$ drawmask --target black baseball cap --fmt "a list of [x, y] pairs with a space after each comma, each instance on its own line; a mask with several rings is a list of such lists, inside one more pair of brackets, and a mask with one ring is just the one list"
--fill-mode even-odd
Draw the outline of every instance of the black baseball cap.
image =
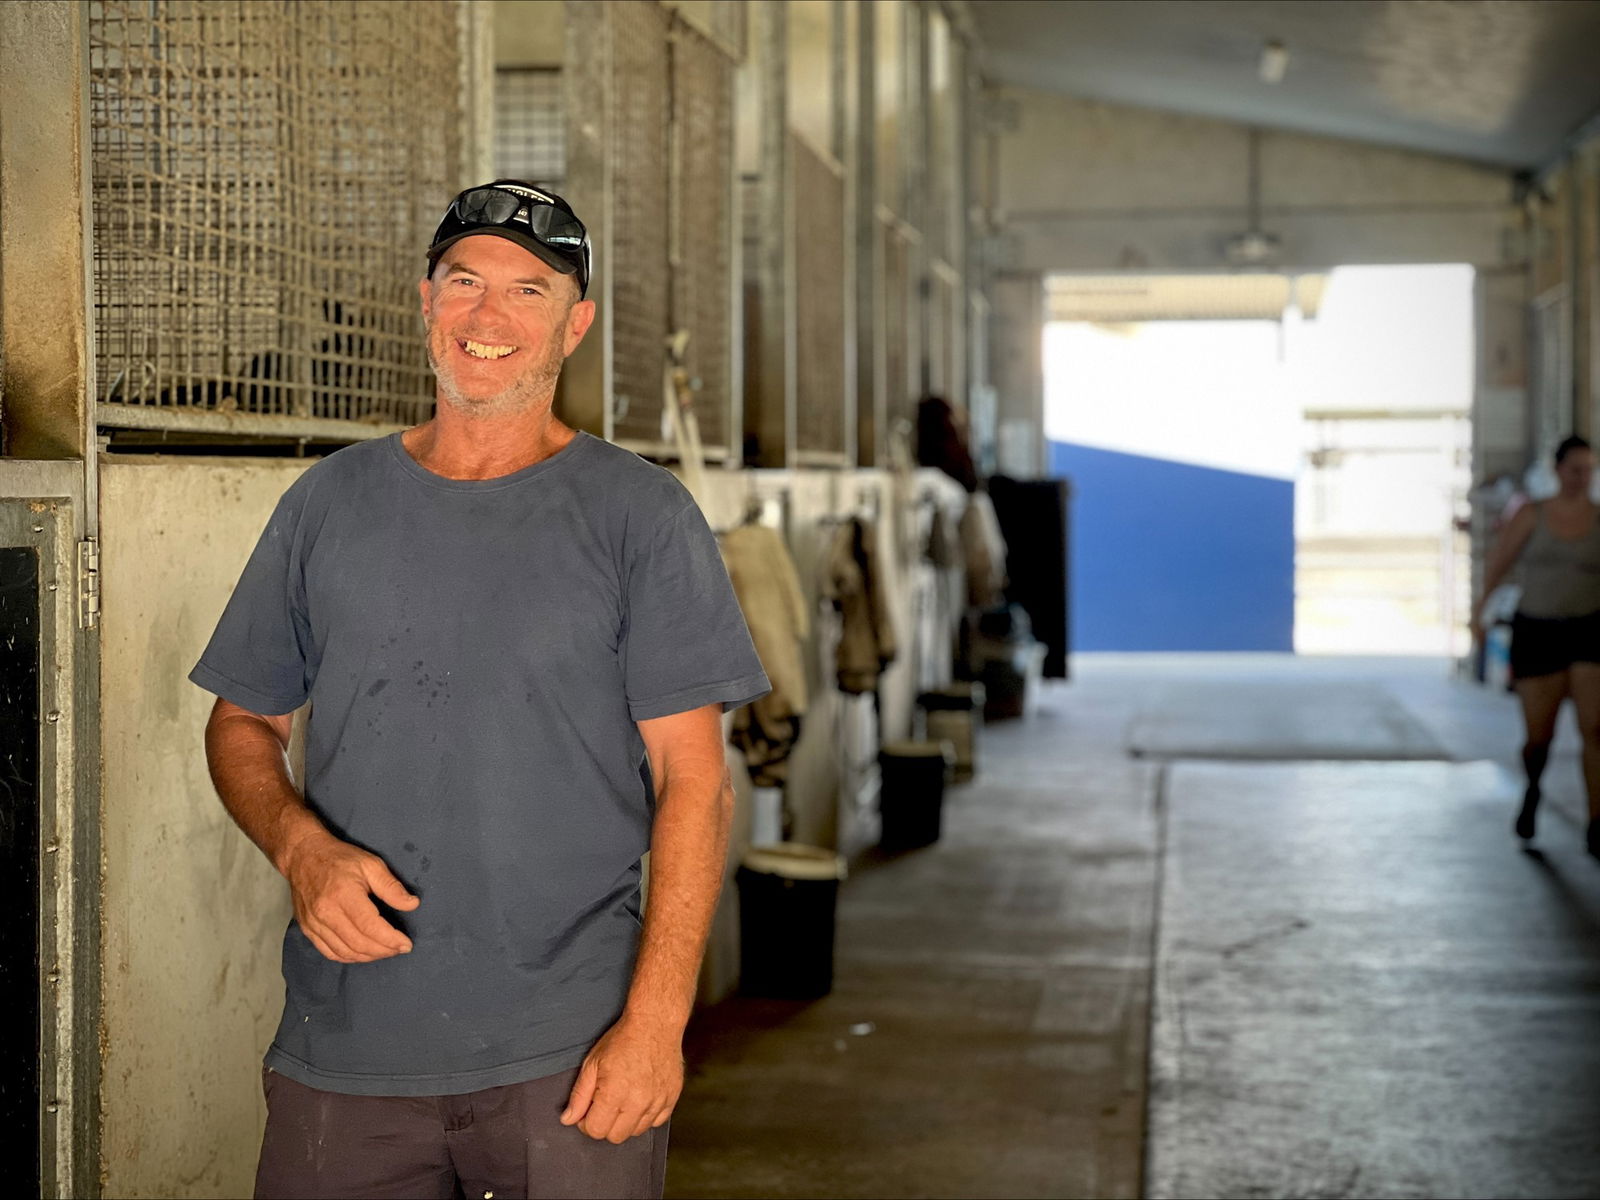
[[517, 243], [563, 274], [575, 275], [580, 288], [580, 299], [587, 292], [593, 253], [587, 231], [566, 200], [555, 193], [521, 180], [502, 179], [465, 190], [453, 199], [435, 233], [426, 255], [431, 273], [444, 249], [465, 237], [479, 235], [498, 236]]

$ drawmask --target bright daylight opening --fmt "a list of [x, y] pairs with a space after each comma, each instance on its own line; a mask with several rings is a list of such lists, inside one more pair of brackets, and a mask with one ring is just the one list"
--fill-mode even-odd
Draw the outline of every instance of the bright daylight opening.
[[[1211, 303], [1195, 302], [1207, 281], [1192, 276], [1150, 282], [1145, 309], [1070, 276], [1052, 282], [1051, 312], [1080, 318], [1047, 322], [1044, 337], [1046, 424], [1054, 470], [1074, 479], [1074, 642], [1079, 650], [1289, 650], [1313, 653], [1465, 654], [1470, 578], [1466, 533], [1473, 361], [1473, 271], [1465, 265], [1337, 268], [1325, 278], [1218, 277]], [[1224, 313], [1223, 319], [1127, 319], [1162, 314], [1162, 302], [1173, 312]], [[1259, 309], [1275, 284], [1288, 303], [1263, 320]], [[1241, 300], [1241, 280], [1255, 280], [1256, 293]]]

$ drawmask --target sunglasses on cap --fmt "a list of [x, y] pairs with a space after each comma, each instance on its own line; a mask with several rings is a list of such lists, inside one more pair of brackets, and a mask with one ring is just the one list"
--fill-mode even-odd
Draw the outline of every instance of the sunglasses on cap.
[[471, 188], [454, 197], [433, 238], [427, 254], [430, 271], [445, 248], [464, 237], [485, 234], [504, 237], [524, 247], [561, 273], [575, 275], [580, 288], [580, 298], [585, 295], [590, 276], [592, 251], [586, 229], [565, 200], [555, 194], [513, 183], [498, 183]]

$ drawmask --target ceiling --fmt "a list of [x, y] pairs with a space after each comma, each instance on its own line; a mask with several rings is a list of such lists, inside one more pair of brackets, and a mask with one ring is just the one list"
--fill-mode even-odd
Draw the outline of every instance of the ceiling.
[[[1391, 145], [1516, 169], [1538, 168], [1555, 157], [1570, 134], [1600, 111], [1600, 0], [998, 0], [972, 0], [969, 7], [983, 45], [984, 74], [994, 82], [1255, 125]], [[1271, 38], [1286, 45], [1288, 66], [1280, 84], [1263, 83], [1259, 72], [1263, 46]]]

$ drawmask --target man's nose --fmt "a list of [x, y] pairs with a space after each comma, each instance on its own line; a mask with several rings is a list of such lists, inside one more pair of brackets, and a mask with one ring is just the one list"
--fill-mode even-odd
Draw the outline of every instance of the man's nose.
[[503, 311], [505, 304], [504, 298], [494, 289], [486, 287], [480, 290], [478, 299], [474, 306], [474, 314], [480, 316], [493, 316]]

